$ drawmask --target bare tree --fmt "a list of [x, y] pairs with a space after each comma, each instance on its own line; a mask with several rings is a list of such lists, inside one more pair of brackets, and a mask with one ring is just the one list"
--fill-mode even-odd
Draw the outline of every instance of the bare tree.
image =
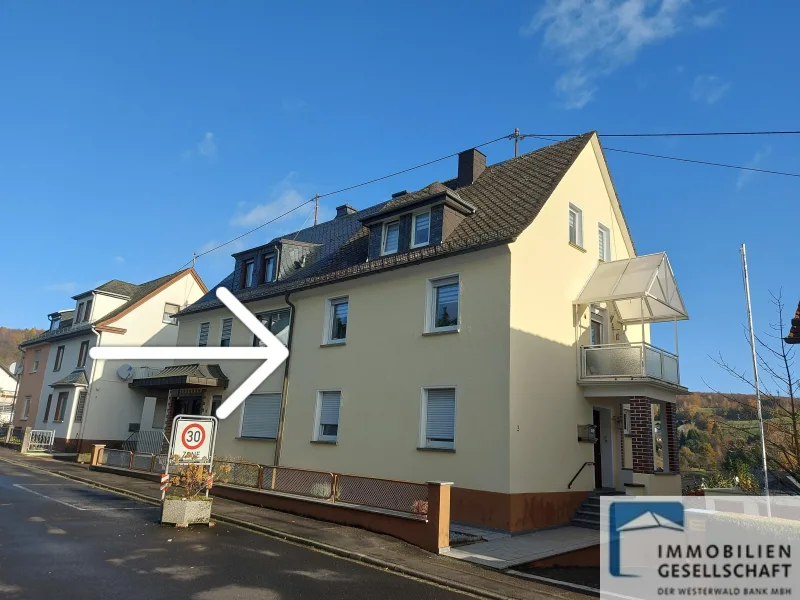
[[[756, 336], [756, 349], [758, 365], [762, 373], [760, 384], [768, 471], [775, 477], [788, 480], [786, 490], [800, 494], [800, 414], [798, 410], [795, 368], [795, 347], [785, 342], [786, 332], [785, 306], [780, 291], [777, 295], [770, 292], [777, 316], [777, 322], [769, 324], [772, 331], [763, 336]], [[755, 390], [752, 377], [729, 362], [720, 353], [717, 358], [711, 357], [716, 364], [734, 378]], [[756, 401], [754, 396], [716, 392], [733, 404], [739, 405], [752, 414], [756, 412]], [[752, 428], [740, 425], [735, 421], [716, 418], [718, 426], [745, 439], [752, 437]], [[754, 466], [760, 465], [760, 445], [746, 444], [745, 449], [754, 459]], [[745, 336], [749, 345], [749, 336]]]

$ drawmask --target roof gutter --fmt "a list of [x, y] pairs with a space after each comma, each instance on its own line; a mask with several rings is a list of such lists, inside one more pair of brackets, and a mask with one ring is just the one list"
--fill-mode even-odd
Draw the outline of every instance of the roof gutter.
[[289, 372], [291, 357], [291, 352], [294, 330], [296, 307], [290, 300], [290, 292], [285, 293], [285, 302], [290, 308], [290, 316], [289, 333], [287, 341], [287, 348], [289, 352], [284, 364], [284, 373], [281, 402], [274, 457], [274, 466], [279, 466], [281, 453], [288, 393], [289, 379]]

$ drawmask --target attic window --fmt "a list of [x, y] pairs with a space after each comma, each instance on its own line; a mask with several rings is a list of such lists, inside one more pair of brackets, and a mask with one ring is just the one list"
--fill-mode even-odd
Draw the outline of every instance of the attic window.
[[411, 247], [414, 248], [428, 245], [430, 241], [430, 226], [431, 214], [430, 209], [424, 212], [413, 215], [412, 236]]
[[243, 287], [249, 288], [255, 286], [255, 260], [251, 259], [244, 262], [244, 283]]
[[399, 235], [399, 221], [394, 221], [384, 225], [383, 232], [382, 254], [384, 255], [396, 253], [398, 251]]
[[275, 272], [276, 258], [274, 254], [264, 255], [263, 258], [262, 268], [260, 271], [260, 283], [267, 283], [273, 281], [275, 278]]

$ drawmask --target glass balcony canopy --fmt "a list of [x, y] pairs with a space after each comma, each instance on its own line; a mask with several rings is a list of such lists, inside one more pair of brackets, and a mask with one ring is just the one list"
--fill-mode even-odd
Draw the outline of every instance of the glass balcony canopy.
[[679, 291], [666, 252], [598, 264], [573, 304], [612, 303], [621, 323], [649, 323], [688, 319], [689, 317]]

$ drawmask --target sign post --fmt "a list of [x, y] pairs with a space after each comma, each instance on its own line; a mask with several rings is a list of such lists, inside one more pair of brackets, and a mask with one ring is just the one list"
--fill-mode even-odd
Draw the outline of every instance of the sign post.
[[[212, 467], [218, 421], [216, 417], [211, 416], [177, 415], [173, 421], [171, 437], [165, 474], [162, 478], [162, 500], [164, 499], [166, 490], [169, 486], [169, 470], [172, 465], [178, 466], [191, 464], [208, 466], [209, 478], [213, 481]], [[208, 497], [208, 491], [209, 485], [206, 485], [206, 497]]]

